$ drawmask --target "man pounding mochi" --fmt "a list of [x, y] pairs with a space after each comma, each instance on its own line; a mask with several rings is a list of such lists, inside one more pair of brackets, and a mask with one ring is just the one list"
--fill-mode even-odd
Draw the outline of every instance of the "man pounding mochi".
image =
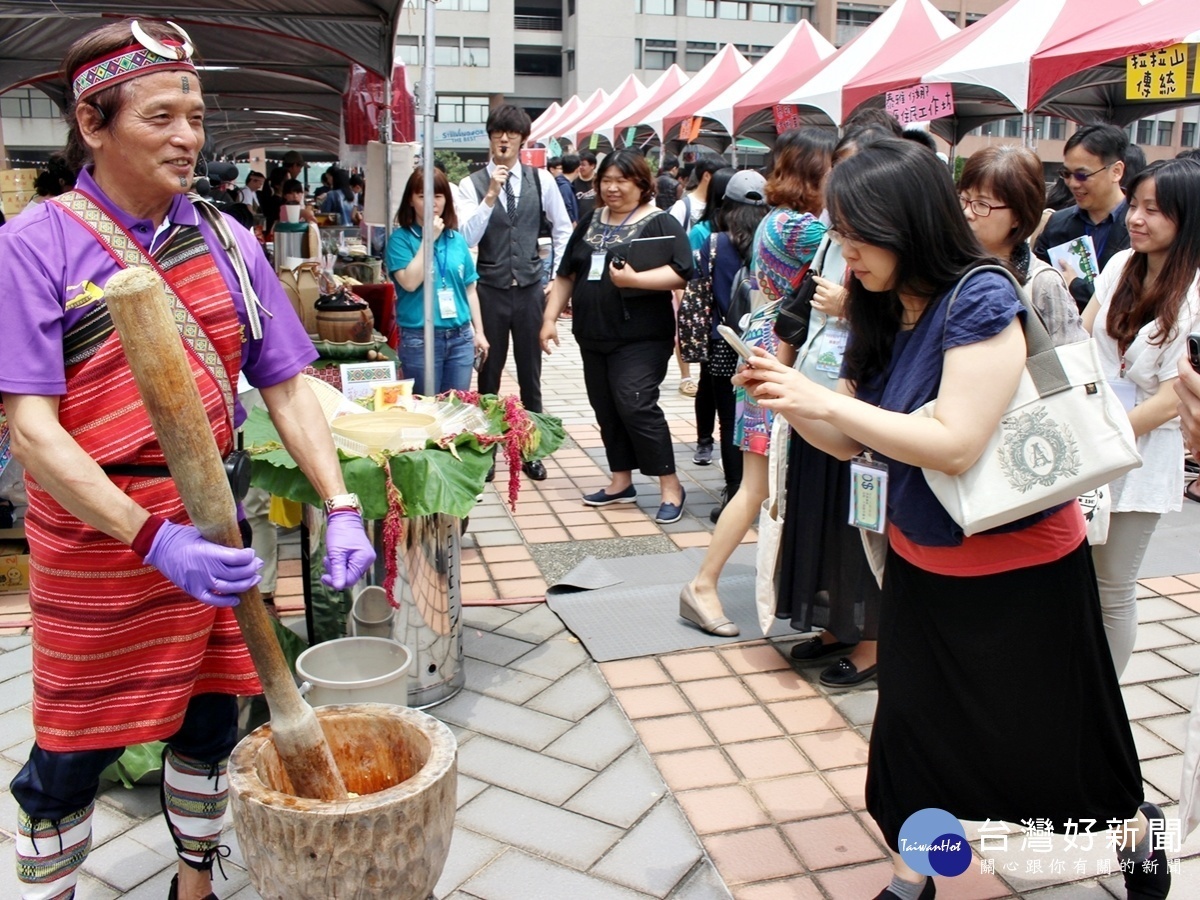
[[18, 804], [17, 865], [24, 900], [70, 899], [91, 843], [91, 820], [100, 773], [131, 744], [164, 740], [163, 804], [180, 862], [169, 896], [183, 900], [213, 899], [211, 879], [226, 803], [226, 763], [236, 738], [236, 697], [262, 691], [230, 607], [259, 580], [256, 554], [209, 543], [188, 521], [103, 301], [103, 286], [122, 267], [149, 264], [162, 274], [217, 445], [227, 455], [244, 414], [234, 398], [239, 375], [258, 388], [284, 443], [327, 505], [326, 583], [339, 590], [356, 581], [375, 558], [363, 528], [357, 497], [347, 493], [319, 403], [298, 374], [316, 355], [252, 234], [188, 194], [204, 135], [205, 106], [188, 36], [174, 25], [130, 20], [107, 25], [78, 39], [68, 52], [62, 70], [71, 92], [67, 160], [82, 168], [75, 190], [50, 201], [0, 231], [0, 292], [9, 299], [0, 336], [0, 385], [11, 431], [13, 454], [27, 470], [35, 746], [11, 788]]

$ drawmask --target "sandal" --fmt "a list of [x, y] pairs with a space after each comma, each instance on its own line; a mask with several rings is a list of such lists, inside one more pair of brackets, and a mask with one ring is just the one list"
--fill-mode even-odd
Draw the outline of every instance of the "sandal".
[[679, 391], [686, 396], [693, 397], [697, 395], [699, 388], [698, 383], [691, 377], [682, 379], [679, 385]]
[[1196, 502], [1200, 502], [1200, 478], [1192, 481], [1185, 487], [1184, 494], [1185, 498]]

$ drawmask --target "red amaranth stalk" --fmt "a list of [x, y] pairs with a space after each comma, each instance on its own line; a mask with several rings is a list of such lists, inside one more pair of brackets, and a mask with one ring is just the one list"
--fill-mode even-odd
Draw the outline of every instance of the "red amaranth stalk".
[[399, 608], [400, 604], [393, 599], [394, 586], [398, 576], [398, 554], [403, 538], [404, 505], [402, 496], [393, 481], [389, 461], [383, 466], [386, 478], [387, 512], [384, 519], [383, 530], [385, 561], [385, 573], [384, 588], [389, 604], [394, 608]]

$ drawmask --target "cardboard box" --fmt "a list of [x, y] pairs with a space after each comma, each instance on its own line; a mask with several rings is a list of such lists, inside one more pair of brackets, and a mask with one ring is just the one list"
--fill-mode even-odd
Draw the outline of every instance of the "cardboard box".
[[23, 169], [14, 169], [0, 170], [0, 192], [8, 192], [19, 191], [32, 192], [38, 172], [36, 168], [25, 168]]
[[0, 208], [2, 208], [6, 218], [15, 216], [21, 213], [32, 199], [33, 194], [28, 192], [9, 191], [0, 193]]
[[30, 558], [23, 527], [22, 528], [0, 529], [0, 594], [19, 593], [27, 592], [29, 588], [29, 572]]

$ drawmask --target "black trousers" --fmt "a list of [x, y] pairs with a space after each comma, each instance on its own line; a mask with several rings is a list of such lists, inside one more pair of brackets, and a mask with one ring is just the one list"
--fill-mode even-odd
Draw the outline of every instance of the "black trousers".
[[512, 349], [516, 366], [521, 400], [528, 411], [543, 412], [541, 386], [542, 352], [539, 339], [545, 305], [545, 295], [541, 284], [500, 289], [478, 282], [477, 287], [484, 334], [490, 346], [488, 354], [478, 373], [478, 388], [480, 393], [497, 395], [508, 356], [510, 332], [512, 339]]
[[[735, 391], [730, 378], [715, 375], [709, 369], [707, 363], [701, 363], [701, 387], [697, 399], [708, 390], [720, 431], [721, 463], [729, 496], [734, 495], [741, 483], [743, 475], [743, 461], [741, 448], [734, 442], [736, 407]], [[707, 432], [711, 436], [713, 428], [711, 416]], [[697, 402], [697, 415], [699, 428], [700, 407]]]
[[[31, 818], [57, 821], [87, 806], [96, 798], [102, 771], [121, 756], [125, 747], [71, 752], [55, 752], [43, 750], [35, 742], [28, 761], [11, 783], [11, 790], [18, 804]], [[194, 695], [189, 702], [181, 727], [166, 742], [174, 751], [205, 763], [217, 763], [228, 757], [237, 742], [237, 701], [233, 695], [211, 693]]]
[[638, 469], [646, 475], [655, 477], [675, 473], [673, 444], [666, 418], [658, 404], [661, 385], [674, 349], [674, 341], [641, 341], [620, 345], [610, 350], [581, 349], [586, 391], [599, 425], [610, 470], [614, 472]]
[[711, 441], [713, 437], [717, 411], [711, 382], [707, 374], [707, 363], [700, 363], [700, 375], [698, 379], [698, 390], [695, 397], [694, 406], [697, 425], [697, 437], [699, 441]]

